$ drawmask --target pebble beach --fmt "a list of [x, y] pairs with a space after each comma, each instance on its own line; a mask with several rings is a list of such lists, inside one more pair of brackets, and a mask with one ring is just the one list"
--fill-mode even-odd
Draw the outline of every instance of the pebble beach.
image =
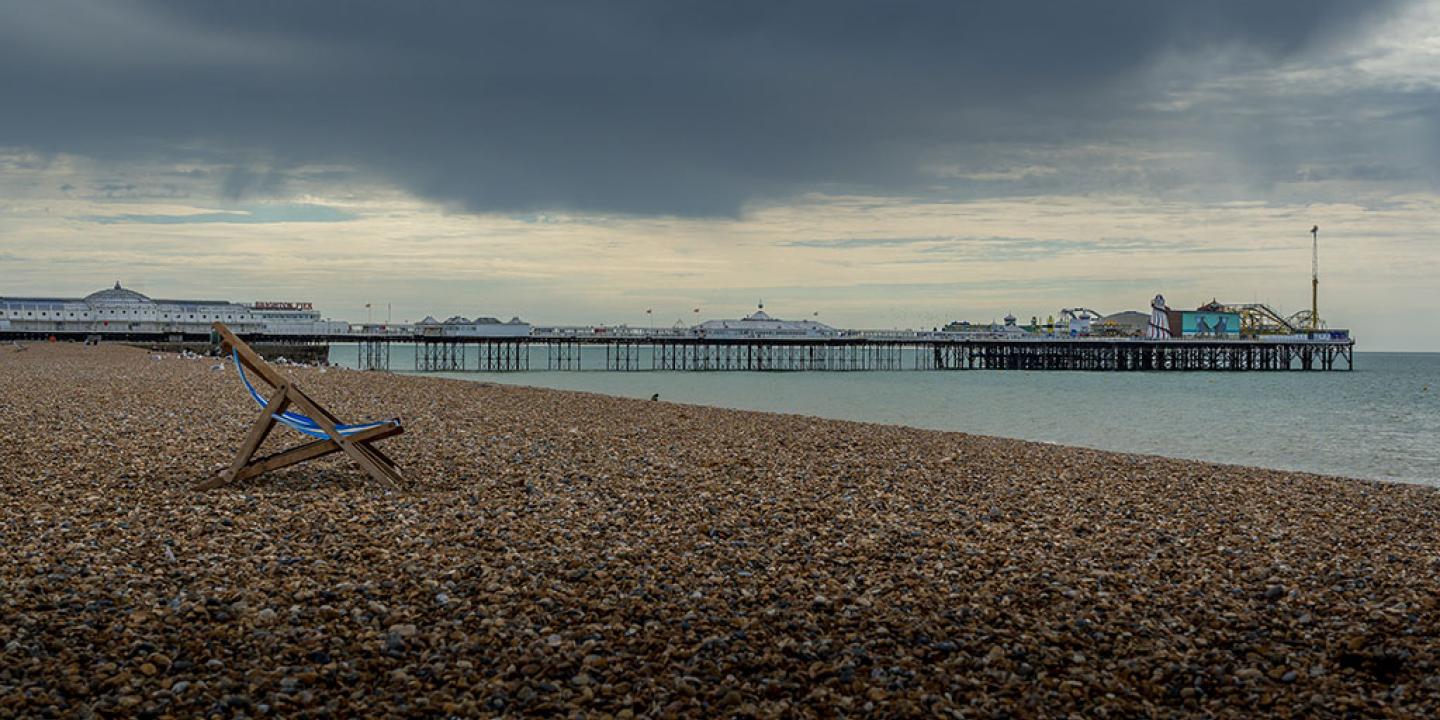
[[[0, 350], [0, 717], [411, 717], [547, 715], [601, 718], [730, 717], [1436, 717], [1440, 708], [1440, 496], [1435, 489], [1104, 452], [959, 434], [490, 384], [323, 368], [281, 367], [313, 397], [349, 422], [402, 416], [407, 432], [380, 445], [407, 473], [405, 489], [387, 493], [338, 455], [202, 494], [191, 488], [227, 467], [257, 410], [228, 363], [127, 347], [41, 344]], [[262, 453], [301, 441], [282, 427]]]

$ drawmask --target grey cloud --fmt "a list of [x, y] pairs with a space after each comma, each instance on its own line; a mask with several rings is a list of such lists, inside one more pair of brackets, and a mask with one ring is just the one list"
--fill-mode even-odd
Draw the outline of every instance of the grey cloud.
[[324, 222], [341, 222], [356, 219], [358, 215], [340, 209], [317, 205], [274, 205], [234, 211], [175, 215], [159, 214], [126, 214], [88, 217], [83, 219], [101, 224], [114, 224], [118, 223], [166, 225], [227, 223], [232, 224], [262, 224], [303, 222], [307, 223]]
[[877, 247], [904, 246], [911, 246], [927, 243], [948, 241], [952, 238], [938, 237], [911, 237], [845, 238], [801, 240], [788, 241], [780, 244], [787, 247], [800, 247], [826, 249], [847, 249]]
[[[688, 292], [702, 298], [705, 304], [724, 305], [738, 297], [777, 298], [794, 298], [802, 294], [807, 305], [816, 301], [832, 301], [874, 296], [896, 298], [912, 295], [941, 294], [953, 296], [990, 290], [1027, 290], [1037, 294], [1042, 291], [1061, 292], [1111, 291], [1118, 289], [1136, 289], [1137, 304], [1143, 303], [1144, 294], [1165, 283], [1165, 278], [1145, 275], [1119, 278], [1057, 278], [1027, 277], [987, 280], [969, 278], [952, 282], [856, 283], [821, 285], [808, 285], [802, 288], [790, 286], [716, 286], [687, 288]], [[777, 301], [766, 301], [767, 311], [775, 307], [777, 315], [786, 315]], [[798, 301], [791, 301], [784, 304], [793, 308]]]
[[177, 199], [189, 197], [191, 193], [186, 189], [171, 183], [152, 184], [121, 181], [109, 181], [96, 184], [91, 188], [91, 196], [111, 200], [168, 199]]
[[782, 246], [837, 250], [880, 247], [902, 247], [911, 249], [915, 256], [887, 261], [905, 264], [934, 264], [949, 263], [958, 258], [968, 259], [1009, 260], [1093, 254], [1111, 255], [1130, 252], [1162, 251], [1185, 254], [1239, 252], [1264, 252], [1261, 248], [1206, 245], [1202, 246], [1176, 241], [1166, 241], [1143, 237], [1109, 237], [1093, 239], [1038, 238], [1005, 236], [933, 236], [929, 237], [877, 237], [800, 240], [784, 242]]
[[219, 191], [222, 197], [231, 201], [257, 197], [274, 197], [283, 194], [286, 185], [284, 173], [275, 168], [258, 169], [241, 166], [228, 168], [222, 176]]
[[[1139, 132], [1137, 114], [1156, 89], [1140, 81], [1158, 58], [1187, 53], [1261, 64], [1299, 55], [1384, 16], [1401, 2], [1336, 0], [1117, 0], [1100, 4], [1064, 0], [870, 3], [857, 1], [558, 3], [221, 2], [56, 0], [0, 5], [0, 96], [24, 112], [0, 113], [0, 143], [113, 158], [202, 155], [233, 169], [219, 175], [217, 193], [230, 200], [285, 193], [287, 172], [303, 164], [341, 164], [397, 182], [415, 193], [468, 210], [526, 212], [559, 209], [646, 214], [729, 215], [746, 204], [809, 191], [915, 191], [935, 184], [922, 169], [940, 155], [967, 164], [994, 143], [1090, 142]], [[1068, 175], [1022, 176], [1021, 189], [1051, 189]], [[946, 191], [984, 192], [960, 183]]]

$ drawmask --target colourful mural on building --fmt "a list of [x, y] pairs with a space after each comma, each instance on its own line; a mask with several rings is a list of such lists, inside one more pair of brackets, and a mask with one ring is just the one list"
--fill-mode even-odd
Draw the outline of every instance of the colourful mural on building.
[[1181, 336], [1186, 337], [1239, 337], [1241, 326], [1241, 319], [1238, 313], [1202, 311], [1183, 311], [1181, 315]]

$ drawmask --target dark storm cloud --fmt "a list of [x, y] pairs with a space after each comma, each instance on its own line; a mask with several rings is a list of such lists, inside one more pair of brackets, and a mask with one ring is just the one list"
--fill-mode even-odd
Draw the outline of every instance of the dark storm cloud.
[[1003, 143], [1082, 141], [1112, 133], [1147, 97], [1135, 80], [1158, 58], [1178, 53], [1243, 55], [1250, 62], [1273, 62], [1350, 32], [1394, 9], [1395, 2], [1336, 0], [1176, 0], [920, 2], [679, 2], [431, 3], [254, 1], [235, 2], [14, 1], [0, 5], [0, 143], [119, 159], [207, 153], [228, 168], [218, 192], [232, 198], [284, 189], [284, 169], [308, 163], [344, 164], [383, 176], [419, 194], [474, 210], [568, 209], [688, 215], [733, 214], [743, 203], [813, 190], [903, 190], [927, 181], [918, 170], [943, 152], [964, 161], [964, 148]]

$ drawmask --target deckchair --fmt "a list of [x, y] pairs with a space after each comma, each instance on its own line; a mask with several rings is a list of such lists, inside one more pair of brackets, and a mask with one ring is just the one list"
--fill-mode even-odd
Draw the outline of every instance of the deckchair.
[[[222, 323], [216, 322], [212, 326], [220, 340], [222, 352], [229, 351], [243, 385], [261, 409], [229, 469], [219, 476], [197, 485], [197, 490], [207, 490], [342, 451], [372, 478], [383, 485], [396, 489], [404, 479], [395, 462], [372, 444], [376, 441], [404, 433], [399, 419], [359, 424], [345, 424], [313, 400], [296, 385], [275, 370]], [[316, 440], [261, 458], [254, 458], [255, 453], [277, 423]], [[247, 368], [274, 390], [268, 399], [259, 392], [246, 374]], [[292, 404], [307, 414], [288, 411]]]

